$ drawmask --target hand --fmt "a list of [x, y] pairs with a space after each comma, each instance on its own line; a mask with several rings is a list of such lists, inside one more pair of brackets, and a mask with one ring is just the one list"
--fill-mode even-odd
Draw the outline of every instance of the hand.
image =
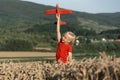
[[56, 14], [57, 21], [58, 20], [60, 20], [60, 14]]
[[74, 60], [70, 60], [72, 61], [68, 61], [67, 64], [72, 65], [74, 62]]

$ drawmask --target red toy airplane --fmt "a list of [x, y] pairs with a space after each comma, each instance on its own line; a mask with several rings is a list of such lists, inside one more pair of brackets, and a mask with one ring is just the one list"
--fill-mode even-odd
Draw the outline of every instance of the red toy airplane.
[[[73, 12], [70, 10], [60, 9], [57, 3], [56, 5], [56, 9], [47, 10], [46, 9], [45, 14], [59, 14], [57, 15], [64, 14], [71, 14]], [[60, 25], [65, 25], [66, 23], [67, 22], [61, 21], [60, 20]], [[57, 22], [54, 23], [57, 24]]]

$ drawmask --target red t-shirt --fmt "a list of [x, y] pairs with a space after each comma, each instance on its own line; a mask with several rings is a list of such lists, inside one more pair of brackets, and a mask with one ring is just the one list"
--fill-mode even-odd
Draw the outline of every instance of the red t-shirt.
[[59, 59], [64, 63], [68, 62], [67, 61], [67, 58], [69, 54], [68, 53], [68, 52], [72, 52], [72, 46], [69, 44], [65, 44], [65, 43], [60, 41], [58, 44], [58, 47], [56, 53], [56, 60], [60, 60]]

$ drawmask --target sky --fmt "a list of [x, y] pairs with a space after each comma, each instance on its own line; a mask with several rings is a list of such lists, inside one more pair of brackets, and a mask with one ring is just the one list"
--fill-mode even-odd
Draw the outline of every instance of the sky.
[[76, 11], [84, 12], [93, 13], [109, 13], [120, 12], [120, 0], [23, 0], [26, 1], [35, 2], [35, 3], [47, 5], [56, 6], [57, 3], [61, 8], [70, 9]]

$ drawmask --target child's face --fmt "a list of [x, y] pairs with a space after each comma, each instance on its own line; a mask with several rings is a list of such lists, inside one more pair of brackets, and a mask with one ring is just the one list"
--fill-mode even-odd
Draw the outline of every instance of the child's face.
[[71, 39], [69, 38], [67, 34], [64, 34], [62, 37], [62, 42], [66, 43], [70, 43]]

